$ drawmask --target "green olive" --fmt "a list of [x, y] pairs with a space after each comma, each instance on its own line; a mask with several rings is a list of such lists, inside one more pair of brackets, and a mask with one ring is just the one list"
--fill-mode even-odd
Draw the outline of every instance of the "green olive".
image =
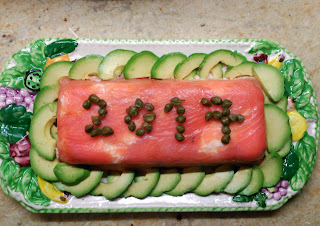
[[223, 99], [222, 106], [224, 108], [229, 108], [232, 104], [232, 102], [230, 100], [226, 99], [224, 101]]
[[142, 127], [144, 127], [146, 131], [146, 133], [150, 133], [151, 132], [153, 128], [152, 125], [146, 122], [145, 121], [142, 125]]
[[86, 125], [85, 128], [85, 132], [87, 133], [91, 133], [94, 127], [93, 125]]
[[224, 108], [222, 112], [223, 117], [224, 116], [226, 116], [230, 115], [230, 109], [226, 108]]
[[149, 123], [154, 121], [156, 117], [156, 114], [154, 113], [146, 113], [148, 114], [144, 114], [143, 117], [144, 121]]
[[182, 125], [177, 125], [176, 129], [178, 133], [183, 133], [185, 131], [185, 127]]
[[178, 98], [179, 97], [175, 97], [171, 99], [170, 102], [172, 105], [177, 105], [175, 106], [180, 105], [181, 105], [181, 101], [185, 101]]
[[230, 135], [229, 134], [225, 134], [221, 139], [221, 142], [224, 144], [228, 144], [230, 141]]
[[205, 115], [205, 120], [208, 121], [212, 119], [213, 117], [213, 113], [210, 111], [208, 111]]
[[179, 133], [175, 133], [175, 139], [178, 141], [183, 141], [185, 138], [183, 134]]
[[241, 123], [244, 121], [244, 116], [240, 114], [238, 114], [237, 117], [237, 121]]
[[102, 128], [101, 133], [103, 136], [108, 136], [114, 134], [114, 133], [113, 129], [108, 126], [106, 126]]
[[208, 107], [212, 106], [211, 102], [207, 99], [206, 98], [202, 98], [201, 101], [200, 101], [203, 106], [207, 106]]
[[91, 102], [88, 100], [84, 101], [84, 103], [82, 104], [83, 108], [87, 109], [86, 110], [90, 109], [91, 105]]
[[138, 130], [137, 128], [136, 135], [141, 136], [143, 136], [145, 134], [145, 130], [143, 128], [139, 128]]
[[103, 99], [100, 99], [98, 102], [98, 106], [101, 108], [106, 108], [107, 104]]
[[176, 122], [179, 123], [184, 123], [186, 121], [186, 117], [184, 116], [177, 116], [176, 118]]
[[128, 128], [132, 133], [136, 128], [136, 126], [134, 122], [132, 121], [131, 120], [128, 126]]
[[128, 124], [131, 122], [131, 116], [130, 115], [126, 115], [124, 118], [125, 123]]
[[134, 106], [130, 106], [129, 109], [129, 115], [133, 116], [134, 117], [138, 115], [139, 113], [139, 112], [138, 108]]
[[185, 108], [182, 106], [180, 105], [178, 106], [176, 111], [178, 115], [183, 115], [185, 112]]
[[229, 117], [230, 121], [234, 122], [238, 120], [238, 119], [237, 115], [233, 114], [230, 114]]
[[92, 119], [92, 123], [97, 126], [101, 124], [101, 121], [99, 116], [92, 116], [91, 119]]
[[107, 112], [108, 111], [104, 108], [102, 108], [98, 110], [98, 113], [101, 118], [104, 118], [106, 116]]
[[173, 104], [169, 103], [170, 104], [166, 104], [164, 109], [165, 113], [167, 113], [171, 111], [173, 107]]
[[216, 96], [211, 98], [211, 102], [215, 105], [221, 105], [222, 103], [222, 99], [220, 97]]
[[99, 100], [100, 100], [98, 96], [94, 94], [91, 94], [88, 99], [89, 99], [90, 102], [96, 104], [97, 104]]
[[137, 98], [135, 102], [135, 106], [139, 109], [142, 109], [143, 107], [143, 101], [141, 99]]
[[231, 125], [230, 124], [230, 121], [228, 117], [226, 116], [225, 116], [221, 118], [221, 121], [222, 125], [227, 126]]
[[153, 105], [149, 103], [145, 103], [145, 105], [144, 105], [146, 110], [149, 111], [153, 111], [154, 110], [154, 106]]
[[218, 111], [214, 111], [213, 114], [213, 118], [217, 120], [221, 119], [223, 117], [222, 113]]
[[222, 133], [225, 134], [230, 134], [231, 132], [230, 128], [228, 127], [230, 126], [223, 126], [222, 129]]
[[93, 137], [100, 135], [101, 131], [101, 129], [100, 128], [96, 128], [92, 130], [90, 136]]

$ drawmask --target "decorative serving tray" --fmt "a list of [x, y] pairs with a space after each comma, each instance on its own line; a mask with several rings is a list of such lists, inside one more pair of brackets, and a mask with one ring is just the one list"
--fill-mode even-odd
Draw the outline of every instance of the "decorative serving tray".
[[[296, 56], [277, 43], [266, 40], [245, 39], [231, 40], [155, 40], [79, 39], [62, 42], [51, 49], [47, 48], [49, 44], [60, 39], [41, 39], [33, 42], [13, 55], [3, 67], [0, 77], [0, 121], [1, 130], [0, 137], [0, 184], [4, 192], [19, 202], [28, 210], [39, 213], [105, 212], [156, 212], [219, 211], [239, 211], [274, 210], [279, 208], [295, 195], [299, 193], [307, 183], [314, 167], [319, 139], [319, 117], [316, 99], [307, 70]], [[306, 119], [307, 129], [302, 139], [292, 143], [291, 151], [298, 157], [297, 169], [289, 168], [292, 160], [287, 156], [283, 157], [287, 170], [294, 170], [289, 181], [281, 180], [283, 184], [289, 183], [279, 197], [275, 198], [275, 190], [262, 190], [266, 195], [265, 205], [261, 205], [257, 197], [246, 198], [222, 193], [213, 193], [204, 197], [191, 193], [176, 197], [164, 194], [159, 197], [147, 197], [143, 199], [139, 199], [132, 197], [109, 200], [102, 196], [94, 196], [88, 195], [78, 198], [70, 194], [66, 204], [58, 203], [47, 198], [40, 190], [37, 177], [28, 162], [28, 157], [30, 146], [27, 136], [29, 127], [26, 118], [33, 113], [33, 102], [36, 96], [39, 81], [29, 80], [31, 73], [40, 79], [49, 55], [53, 58], [57, 55], [67, 54], [71, 62], [90, 54], [97, 54], [103, 56], [115, 49], [126, 49], [138, 52], [148, 50], [159, 56], [173, 52], [180, 52], [188, 56], [194, 53], [203, 53], [207, 54], [220, 49], [225, 49], [238, 52], [245, 56], [248, 61], [264, 61], [268, 63], [280, 55], [284, 57], [280, 70], [284, 74], [285, 84], [285, 93], [293, 100], [296, 110]], [[24, 106], [26, 111], [19, 115], [17, 120], [6, 117], [7, 112], [19, 110], [5, 108], [12, 103]], [[69, 46], [68, 43], [77, 43]]]

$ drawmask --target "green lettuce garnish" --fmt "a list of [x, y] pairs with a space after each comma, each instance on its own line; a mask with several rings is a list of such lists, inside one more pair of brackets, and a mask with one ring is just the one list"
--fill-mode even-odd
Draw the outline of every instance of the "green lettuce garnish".
[[236, 202], [252, 202], [253, 200], [256, 201], [258, 206], [263, 208], [266, 207], [266, 203], [265, 202], [268, 198], [266, 194], [263, 192], [261, 191], [251, 196], [240, 195], [236, 195], [233, 197], [233, 201]]
[[263, 53], [268, 55], [272, 54], [276, 54], [281, 52], [281, 49], [277, 43], [276, 45], [276, 43], [264, 40], [261, 40], [253, 47], [249, 50], [249, 53], [254, 54], [259, 54]]
[[297, 154], [296, 154], [294, 150], [294, 146], [292, 145], [291, 144], [291, 149], [287, 156], [285, 158], [283, 162], [283, 170], [282, 179], [290, 181], [291, 177], [292, 178], [299, 168], [299, 158]]
[[52, 58], [56, 57], [73, 52], [78, 45], [78, 43], [76, 40], [70, 39], [62, 39], [51, 43], [45, 48], [45, 56], [48, 57]]

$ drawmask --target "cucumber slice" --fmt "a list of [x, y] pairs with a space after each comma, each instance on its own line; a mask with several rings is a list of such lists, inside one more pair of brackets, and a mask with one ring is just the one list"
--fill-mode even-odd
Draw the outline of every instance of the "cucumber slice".
[[235, 194], [241, 191], [246, 187], [248, 186], [252, 177], [252, 168], [247, 166], [241, 166], [239, 170], [236, 172], [231, 180], [224, 189], [224, 192], [231, 194]]
[[161, 171], [161, 172], [159, 180], [157, 184], [154, 188], [149, 195], [149, 196], [153, 196], [157, 197], [162, 195], [165, 192], [170, 191], [178, 184], [181, 179], [181, 176], [177, 169], [165, 169]]
[[245, 189], [238, 193], [241, 195], [251, 196], [252, 195], [258, 192], [261, 188], [263, 184], [264, 179], [264, 175], [262, 171], [258, 166], [254, 165], [252, 169], [252, 177], [249, 184], [245, 187]]
[[205, 196], [211, 194], [212, 192], [219, 191], [223, 190], [228, 183], [230, 182], [233, 177], [234, 173], [233, 167], [230, 165], [222, 165], [215, 169], [213, 173], [207, 174], [204, 177], [201, 183], [200, 184], [193, 192], [197, 194], [198, 195]]
[[280, 70], [275, 67], [274, 66], [262, 63], [259, 63], [253, 66], [253, 74], [255, 77], [261, 84], [264, 90], [268, 96], [272, 101], [277, 102], [283, 97], [284, 93], [284, 77], [280, 71]]
[[55, 147], [56, 149], [56, 140], [52, 137], [50, 131], [51, 127], [56, 120], [57, 114], [57, 102], [52, 102], [54, 103], [47, 104], [41, 107], [34, 115], [31, 121], [30, 128], [29, 136], [31, 144], [35, 148], [39, 155], [48, 160], [54, 160], [56, 156]]
[[101, 62], [104, 58], [102, 56], [98, 55], [88, 55], [84, 57], [83, 57], [75, 62], [71, 68], [69, 72], [69, 78], [72, 79], [80, 80], [84, 80], [89, 77], [88, 76], [92, 75], [96, 75], [97, 77], [98, 73], [99, 75], [98, 68]]
[[291, 147], [292, 139], [291, 135], [285, 144], [278, 152], [279, 156], [283, 158], [283, 157], [287, 156], [290, 151]]
[[174, 71], [174, 77], [177, 79], [181, 79], [181, 80], [190, 75], [194, 70], [198, 68], [206, 55], [207, 54], [201, 53], [197, 53], [190, 55], [188, 58], [180, 62], [176, 67]]
[[279, 181], [281, 179], [282, 173], [283, 160], [282, 159], [276, 152], [272, 152], [274, 153], [271, 153], [267, 156], [266, 157], [259, 166], [259, 167], [262, 171], [264, 175], [263, 187], [266, 188], [272, 187], [276, 185]]
[[107, 54], [101, 62], [98, 69], [100, 79], [105, 80], [113, 79], [114, 78], [120, 76], [124, 68], [124, 67], [132, 56], [136, 54], [136, 52], [129, 50], [118, 49], [112, 51]]
[[51, 103], [58, 99], [58, 95], [59, 89], [60, 88], [58, 84], [54, 85], [46, 86], [42, 89], [41, 89], [39, 93], [37, 95], [34, 104], [33, 112], [35, 113], [36, 112], [43, 106], [49, 103]]
[[124, 77], [128, 79], [141, 78], [151, 77], [151, 70], [153, 66], [158, 59], [156, 55], [149, 51], [143, 51], [141, 52], [136, 54], [132, 56], [125, 66], [123, 71]]
[[130, 185], [127, 189], [123, 194], [124, 197], [128, 197], [132, 196], [138, 198], [145, 198], [153, 189], [156, 185], [159, 179], [160, 174], [158, 169], [149, 169], [147, 170], [146, 171], [146, 175], [139, 181]]
[[153, 66], [151, 72], [151, 76], [152, 78], [161, 79], [169, 79], [174, 78], [174, 70], [178, 63], [187, 58], [185, 55], [179, 52], [173, 52], [175, 53], [171, 53], [164, 55], [157, 60]]
[[291, 129], [289, 123], [289, 118], [287, 114], [279, 108], [277, 106], [270, 104], [265, 104], [265, 117], [266, 123], [267, 143], [267, 147], [269, 152], [276, 152], [280, 150], [282, 148], [289, 138], [291, 134]]
[[50, 129], [50, 133], [51, 137], [55, 139], [56, 140], [58, 140], [57, 131], [57, 127], [54, 125], [52, 125]]
[[205, 56], [205, 57], [200, 65], [199, 70], [199, 74], [200, 78], [207, 78], [209, 73], [211, 69], [219, 63], [221, 62], [221, 63], [232, 66], [235, 66], [241, 63], [247, 59], [242, 55], [236, 52], [233, 52], [229, 50], [225, 50], [221, 49], [223, 50], [217, 50]]
[[53, 171], [54, 167], [61, 162], [56, 158], [53, 160], [48, 160], [40, 156], [36, 150], [32, 147], [31, 146], [29, 154], [30, 160], [30, 164], [32, 168], [33, 171], [40, 177], [46, 180], [51, 181], [59, 181], [59, 180], [56, 176]]
[[222, 78], [223, 76], [223, 72], [222, 67], [223, 69], [223, 64], [221, 63], [219, 63], [211, 69], [211, 73], [213, 78], [216, 79]]
[[253, 76], [253, 72], [252, 71], [253, 65], [257, 64], [254, 62], [245, 61], [240, 64], [236, 66], [229, 66], [227, 69], [227, 70], [224, 75], [225, 78], [229, 78], [232, 79], [237, 77], [246, 76]]
[[122, 173], [123, 172], [115, 171], [110, 171], [112, 172], [108, 172], [107, 177], [107, 179], [108, 183], [112, 183], [116, 181], [118, 179], [119, 179]]
[[63, 183], [67, 185], [74, 185], [78, 184], [82, 181], [86, 179], [90, 174], [90, 171], [86, 169], [70, 165], [66, 163], [58, 163], [53, 170], [57, 178]]
[[58, 85], [60, 80], [65, 77], [67, 77], [69, 76], [69, 72], [71, 68], [73, 65], [73, 63], [68, 61], [62, 61], [60, 62], [56, 62], [48, 66], [44, 71], [41, 78], [40, 85], [40, 89], [41, 91], [44, 87], [54, 85]]
[[181, 175], [181, 179], [174, 189], [165, 193], [174, 196], [181, 196], [186, 193], [192, 191], [196, 188], [198, 187], [205, 175], [205, 172], [199, 167], [187, 167], [189, 168], [184, 168], [182, 173]]
[[89, 177], [84, 180], [78, 184], [76, 185], [67, 185], [60, 182], [55, 182], [53, 183], [56, 188], [61, 191], [66, 191], [77, 197], [79, 197], [89, 193], [91, 191], [98, 185], [103, 175], [103, 171], [91, 171]]
[[288, 99], [286, 96], [284, 96], [280, 99], [281, 100], [275, 103], [274, 104], [285, 112], [287, 111]]
[[[108, 199], [113, 199], [117, 197], [123, 193], [128, 187], [132, 182], [134, 178], [134, 172], [132, 171], [123, 171], [120, 175], [109, 180], [109, 176], [108, 179], [108, 183], [101, 182], [92, 190], [90, 194], [95, 196], [102, 195]], [[113, 181], [111, 180], [116, 179]]]
[[188, 75], [183, 79], [185, 80], [190, 80], [194, 79], [194, 78], [197, 74], [197, 70], [196, 69], [194, 70]]

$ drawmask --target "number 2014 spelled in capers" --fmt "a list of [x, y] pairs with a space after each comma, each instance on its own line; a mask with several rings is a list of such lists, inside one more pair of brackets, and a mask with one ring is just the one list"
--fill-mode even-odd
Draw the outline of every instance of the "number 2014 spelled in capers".
[[[124, 116], [124, 121], [128, 126], [129, 131], [133, 132], [136, 131], [135, 134], [140, 137], [150, 133], [153, 129], [152, 122], [156, 119], [156, 115], [153, 111], [155, 107], [150, 103], [145, 103], [139, 97], [135, 101], [134, 105], [129, 106], [126, 110], [127, 115]], [[222, 127], [221, 131], [223, 135], [220, 141], [224, 144], [228, 144], [231, 138], [230, 137], [231, 130], [229, 126], [231, 122], [237, 122], [242, 123], [244, 120], [244, 116], [240, 114], [231, 114], [230, 107], [232, 106], [232, 102], [228, 99], [222, 100], [219, 96], [215, 96], [209, 99], [203, 97], [200, 101], [201, 104], [206, 107], [211, 107], [214, 105], [222, 107], [222, 111], [207, 111], [204, 116], [205, 121], [216, 120], [220, 120]], [[82, 105], [84, 109], [89, 110], [92, 104], [97, 104], [100, 108], [97, 115], [92, 115], [92, 125], [90, 124], [85, 126], [85, 132], [90, 134], [91, 138], [99, 135], [108, 136], [114, 134], [113, 129], [108, 126], [104, 126], [103, 128], [95, 127], [100, 125], [102, 120], [107, 114], [107, 103], [96, 95], [92, 94], [88, 99], [84, 101]], [[164, 112], [169, 113], [175, 106], [177, 115], [175, 120], [178, 124], [176, 127], [177, 133], [174, 134], [175, 139], [180, 142], [185, 140], [183, 133], [185, 132], [185, 128], [183, 125], [187, 119], [184, 115], [186, 110], [182, 105], [184, 100], [174, 96], [164, 107]], [[143, 115], [143, 119], [144, 121], [140, 127], [136, 130], [137, 127], [133, 119], [139, 115], [139, 112], [144, 108], [149, 112]]]

